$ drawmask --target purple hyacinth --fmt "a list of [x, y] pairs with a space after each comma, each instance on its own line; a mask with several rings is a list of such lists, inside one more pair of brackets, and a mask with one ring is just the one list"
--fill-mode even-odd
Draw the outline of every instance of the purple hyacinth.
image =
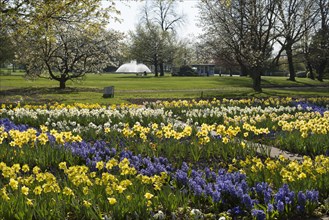
[[252, 208], [254, 202], [253, 201], [248, 194], [244, 194], [243, 196], [242, 194], [242, 201], [246, 208], [249, 210]]
[[233, 209], [229, 209], [228, 212], [229, 213], [230, 213], [235, 216], [238, 216], [246, 214], [245, 213], [245, 211], [240, 208], [242, 207], [239, 206], [234, 207]]
[[303, 102], [301, 101], [299, 102], [294, 102], [292, 103], [296, 106], [300, 106], [303, 110], [308, 111], [318, 112], [322, 115], [323, 115], [325, 111], [329, 111], [329, 109], [325, 108], [326, 107], [319, 106], [315, 104], [307, 102]]
[[271, 200], [273, 191], [272, 190], [268, 184], [269, 183], [263, 182], [261, 183], [257, 183], [255, 187], [252, 188], [252, 192], [256, 193], [257, 197], [258, 198], [262, 201], [260, 202], [264, 201], [264, 204], [268, 204], [270, 201]]
[[30, 128], [29, 126], [22, 124], [17, 125], [7, 118], [3, 118], [5, 119], [0, 119], [0, 127], [3, 126], [6, 132], [11, 131], [9, 130], [14, 130], [25, 131]]
[[273, 204], [269, 203], [267, 205], [267, 211], [270, 212], [274, 211], [274, 208]]
[[306, 201], [306, 197], [305, 193], [304, 193], [300, 191], [299, 191], [297, 195], [297, 200], [298, 204], [302, 207], [305, 207]]
[[262, 210], [257, 210], [255, 209], [251, 211], [252, 215], [253, 216], [257, 219], [255, 220], [262, 220], [266, 219], [266, 215], [264, 211]]
[[281, 200], [277, 202], [277, 209], [281, 214], [284, 210], [284, 204]]
[[283, 202], [285, 204], [289, 204], [293, 205], [294, 203], [295, 193], [292, 191], [290, 191], [289, 186], [286, 184], [284, 184], [283, 187], [279, 188], [278, 192], [275, 194], [274, 198], [276, 203], [279, 203], [279, 201]]
[[306, 199], [313, 203], [317, 203], [319, 198], [319, 192], [315, 190], [307, 190], [306, 193]]

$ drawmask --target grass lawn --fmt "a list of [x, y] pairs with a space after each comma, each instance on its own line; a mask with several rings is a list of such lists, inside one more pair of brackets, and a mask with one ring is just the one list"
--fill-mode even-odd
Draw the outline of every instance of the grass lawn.
[[[4, 75], [0, 76], [0, 96], [1, 102], [9, 103], [14, 102], [39, 103], [53, 101], [68, 103], [80, 102], [89, 103], [115, 104], [125, 102], [128, 100], [137, 98], [144, 99], [150, 98], [154, 99], [175, 98], [194, 98], [225, 97], [241, 97], [250, 96], [257, 97], [280, 96], [329, 96], [329, 80], [321, 82], [304, 78], [296, 78], [296, 82], [289, 81], [286, 77], [262, 77], [263, 93], [255, 93], [251, 87], [253, 81], [248, 77], [228, 77], [224, 76], [220, 77], [216, 76], [212, 77], [178, 77], [166, 76], [157, 78], [152, 76], [142, 77], [138, 77], [134, 74], [90, 74], [86, 75], [85, 79], [80, 81], [67, 81], [67, 88], [63, 91], [58, 90], [59, 83], [57, 81], [45, 79], [29, 80], [24, 79], [22, 72], [10, 75]], [[115, 86], [115, 98], [102, 99], [103, 88], [109, 86]]]

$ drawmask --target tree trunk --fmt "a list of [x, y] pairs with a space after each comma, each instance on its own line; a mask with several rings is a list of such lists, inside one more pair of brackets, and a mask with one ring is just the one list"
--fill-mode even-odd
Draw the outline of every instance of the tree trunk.
[[155, 65], [155, 77], [158, 77], [159, 76], [158, 69], [158, 65]]
[[291, 44], [287, 44], [286, 49], [287, 56], [288, 60], [289, 72], [290, 73], [289, 80], [294, 81], [295, 81], [295, 74], [296, 76], [293, 64], [293, 57], [292, 50], [292, 46]]
[[252, 75], [253, 83], [253, 89], [257, 92], [262, 92], [261, 83], [261, 75], [259, 71], [253, 71]]
[[58, 81], [60, 82], [60, 87], [58, 88], [62, 89], [65, 89], [66, 87], [66, 80], [62, 80]]
[[245, 65], [241, 65], [240, 63], [241, 75], [242, 76], [248, 76], [248, 71]]
[[66, 75], [66, 73], [62, 73], [60, 78], [59, 79], [60, 85], [60, 89], [65, 89], [66, 87], [66, 81], [69, 79], [65, 77]]
[[164, 76], [164, 65], [162, 61], [159, 66], [160, 66], [160, 76]]
[[155, 73], [155, 77], [158, 77], [159, 73], [158, 75], [158, 62], [156, 58], [154, 61], [154, 66], [155, 70], [154, 68]]
[[314, 74], [313, 69], [310, 62], [309, 61], [305, 62], [307, 63], [307, 69], [309, 72], [310, 73], [309, 76], [310, 79], [315, 80], [315, 78]]
[[311, 62], [309, 54], [310, 53], [308, 48], [307, 47], [306, 45], [305, 48], [307, 48], [304, 53], [305, 53], [304, 56], [306, 67], [306, 68], [309, 72], [309, 74], [308, 78], [311, 78], [309, 79], [315, 80], [315, 78], [312, 65], [311, 66]]
[[318, 77], [317, 77], [319, 81], [321, 81], [322, 83], [323, 79], [324, 72], [326, 65], [327, 62], [326, 61], [322, 61], [318, 67], [317, 69]]

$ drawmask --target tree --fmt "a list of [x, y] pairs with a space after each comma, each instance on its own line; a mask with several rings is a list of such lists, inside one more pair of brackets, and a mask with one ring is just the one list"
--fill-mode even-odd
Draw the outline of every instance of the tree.
[[[175, 28], [179, 25], [183, 23], [183, 15], [180, 15], [175, 12], [176, 2], [175, 0], [154, 0], [150, 1], [146, 1], [145, 7], [143, 9], [143, 15], [140, 23], [136, 31], [137, 31], [136, 35], [132, 34], [133, 44], [139, 42], [133, 48], [138, 51], [148, 51], [149, 55], [145, 55], [149, 57], [147, 60], [154, 65], [155, 71], [155, 76], [158, 76], [158, 71], [160, 71], [160, 76], [164, 76], [164, 63], [172, 64], [174, 58], [175, 48], [177, 47], [177, 43], [175, 34]], [[142, 41], [146, 41], [147, 39], [150, 44], [153, 44], [149, 46], [145, 45]], [[140, 39], [136, 40], [138, 36]], [[136, 51], [132, 52], [136, 54]], [[148, 38], [151, 36], [152, 39]]]
[[317, 14], [317, 10], [314, 10], [314, 0], [278, 0], [277, 4], [279, 9], [275, 12], [279, 22], [276, 26], [276, 31], [278, 32], [280, 37], [277, 38], [277, 42], [281, 45], [282, 49], [285, 50], [287, 56], [290, 76], [289, 75], [289, 80], [295, 81], [295, 72], [293, 60], [293, 47], [296, 43], [300, 41], [303, 36], [305, 36], [305, 32], [308, 32], [315, 24], [314, 20]]
[[0, 24], [1, 29], [5, 29], [6, 26], [10, 25], [14, 25], [14, 20], [17, 20], [18, 17], [25, 17], [25, 16], [30, 9], [30, 4], [31, 4], [30, 0], [1, 0], [0, 3], [0, 18], [1, 22]]
[[165, 60], [164, 56], [171, 54], [166, 52], [166, 47], [168, 43], [168, 35], [162, 32], [157, 26], [149, 24], [148, 26], [143, 25], [139, 24], [136, 29], [136, 32], [130, 32], [131, 40], [131, 47], [130, 52], [132, 58], [144, 63], [149, 64], [154, 66], [155, 77], [159, 75], [159, 67], [161, 61]]
[[210, 42], [206, 35], [201, 35], [198, 37], [198, 41], [193, 44], [192, 44], [195, 48], [195, 59], [196, 63], [206, 64], [214, 60], [215, 57], [217, 57], [217, 48], [219, 47], [214, 47], [213, 43], [217, 41], [213, 41], [213, 39], [212, 38]]
[[0, 30], [0, 66], [4, 64], [11, 63], [13, 62], [14, 58], [14, 46], [12, 42], [12, 40], [8, 34], [2, 30]]
[[[313, 22], [314, 24], [312, 29], [304, 31], [304, 35], [302, 39], [301, 38], [302, 44], [302, 50], [304, 57], [304, 61], [308, 71], [309, 71], [309, 77], [314, 80], [315, 78], [314, 70], [316, 70], [318, 80], [322, 81], [324, 73], [326, 67], [329, 63], [328, 59], [329, 53], [328, 49], [329, 39], [329, 31], [328, 33], [329, 25], [329, 0], [316, 0], [314, 3], [314, 10], [318, 10], [318, 15], [314, 21], [304, 21], [307, 22]], [[307, 23], [303, 26], [307, 27]]]
[[301, 40], [301, 52], [303, 56], [304, 60], [304, 63], [308, 72], [309, 72], [309, 76], [308, 77], [313, 80], [315, 80], [315, 76], [314, 74], [313, 67], [310, 54], [310, 47], [311, 39], [311, 35], [310, 31], [305, 31], [303, 36]]
[[316, 4], [319, 10], [320, 18], [320, 28], [316, 33], [312, 40], [310, 52], [312, 57], [313, 57], [313, 62], [318, 75], [318, 77], [317, 77], [319, 81], [323, 81], [324, 72], [327, 65], [328, 67], [329, 63], [329, 1], [327, 0], [316, 0]]
[[[224, 71], [241, 70], [241, 75], [247, 76], [245, 75], [247, 75], [245, 66], [243, 62], [238, 62], [235, 55], [230, 48], [231, 47], [226, 46], [221, 40], [214, 36], [206, 35], [202, 35], [198, 38], [200, 38], [200, 43], [198, 43], [197, 48], [197, 59], [199, 63], [207, 63], [210, 61], [214, 62], [217, 66], [221, 66], [220, 67], [219, 73], [221, 74], [223, 70]], [[243, 61], [240, 58], [239, 61]]]
[[155, 25], [161, 28], [162, 31], [170, 31], [175, 32], [176, 27], [184, 23], [184, 15], [177, 14], [175, 10], [176, 6], [176, 1], [174, 0], [154, 0], [150, 1], [146, 1], [146, 3], [144, 9], [144, 15], [142, 19], [144, 20], [144, 23], [151, 24]]
[[310, 62], [317, 72], [318, 76], [317, 77], [319, 81], [323, 81], [323, 77], [326, 66], [328, 66], [329, 62], [329, 26], [325, 26], [315, 33], [315, 34], [312, 39], [310, 46]]
[[113, 58], [115, 58], [114, 62], [114, 66], [117, 67], [121, 66], [122, 65], [128, 61], [129, 60], [133, 60], [137, 58], [133, 58], [130, 52], [130, 46], [131, 40], [129, 37], [129, 35], [125, 35], [125, 33], [122, 38], [123, 38], [122, 41], [120, 41], [119, 47], [117, 52], [118, 54]]
[[14, 0], [16, 1], [1, 0], [0, 3], [0, 40], [1, 44], [0, 51], [0, 65], [2, 64], [13, 63], [14, 57], [14, 49], [13, 39], [11, 35], [11, 27], [14, 27], [15, 23], [14, 20], [18, 18], [20, 16], [22, 16], [29, 7], [30, 1], [28, 0]]
[[173, 66], [178, 67], [185, 65], [196, 63], [198, 63], [197, 55], [197, 51], [198, 45], [195, 41], [195, 39], [186, 39], [186, 38], [177, 42], [174, 55]]
[[223, 50], [233, 55], [230, 55], [240, 64], [242, 72], [246, 72], [253, 78], [253, 87], [255, 91], [261, 91], [261, 76], [265, 70], [268, 61], [270, 57], [274, 41], [274, 33], [275, 17], [274, 13], [276, 5], [274, 0], [253, 0], [225, 1], [215, 2], [208, 0], [204, 0], [200, 5], [202, 24], [206, 30], [206, 34], [209, 42], [216, 46], [218, 51]]
[[88, 71], [96, 70], [104, 65], [108, 61], [103, 58], [107, 58], [113, 55], [113, 50], [109, 50], [109, 46], [115, 49], [119, 38], [117, 34], [112, 34], [104, 33], [104, 27], [108, 22], [109, 18], [117, 12], [111, 3], [107, 8], [101, 8], [101, 0], [86, 0], [82, 1], [76, 0], [52, 1], [36, 0], [32, 1], [14, 0], [9, 0], [1, 3], [3, 7], [1, 18], [6, 21], [6, 26], [2, 27], [15, 38], [15, 44], [20, 47], [17, 53], [19, 59], [26, 67], [28, 76], [44, 76], [46, 72], [51, 78], [60, 81], [60, 88], [65, 88], [65, 83], [67, 80], [80, 78]]
[[104, 30], [94, 31], [90, 32], [87, 28], [73, 26], [66, 23], [63, 23], [56, 27], [55, 33], [51, 39], [40, 39], [32, 37], [24, 41], [20, 41], [21, 45], [21, 49], [18, 53], [21, 63], [25, 64], [28, 77], [39, 77], [50, 78], [54, 80], [59, 81], [60, 89], [65, 89], [67, 80], [81, 79], [87, 73], [103, 71], [102, 70], [112, 63], [114, 57], [118, 50], [121, 35], [115, 32], [108, 32]]

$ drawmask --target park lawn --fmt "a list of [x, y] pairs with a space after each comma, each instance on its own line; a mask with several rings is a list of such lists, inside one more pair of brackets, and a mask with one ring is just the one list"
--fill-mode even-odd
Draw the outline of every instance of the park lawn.
[[[21, 73], [4, 76], [0, 76], [0, 96], [1, 102], [10, 103], [19, 101], [25, 103], [54, 102], [72, 103], [76, 102], [110, 104], [118, 104], [133, 99], [159, 99], [178, 98], [176, 99], [197, 98], [226, 97], [229, 98], [250, 96], [255, 97], [282, 96], [329, 96], [329, 80], [321, 82], [304, 78], [296, 78], [296, 82], [289, 81], [286, 77], [262, 77], [263, 93], [254, 92], [251, 86], [253, 80], [249, 77], [232, 77], [224, 76], [220, 77], [216, 76], [210, 77], [173, 77], [169, 75], [162, 77], [155, 77], [151, 76], [143, 77], [138, 77], [134, 74], [87, 74], [83, 81], [67, 81], [67, 89], [63, 91], [58, 90], [59, 83], [57, 81], [46, 79], [26, 80]], [[107, 99], [102, 98], [103, 88], [109, 86], [114, 86], [115, 90], [115, 98]]]
[[[115, 86], [116, 89], [121, 90], [158, 90], [181, 89], [218, 89], [218, 86], [238, 86], [236, 87], [244, 86], [248, 87], [250, 84], [250, 79], [242, 77], [235, 77], [234, 78], [227, 77], [223, 80], [224, 77], [172, 77], [168, 75], [164, 77], [154, 77], [150, 76], [144, 77], [139, 77], [133, 74], [87, 74], [83, 80], [75, 81], [67, 81], [67, 87], [102, 88], [108, 86]], [[1, 89], [29, 87], [59, 87], [59, 82], [47, 79], [25, 80], [22, 74], [15, 74], [17, 75], [5, 76], [0, 76], [1, 82]], [[238, 78], [239, 78], [239, 84], [235, 83]]]

